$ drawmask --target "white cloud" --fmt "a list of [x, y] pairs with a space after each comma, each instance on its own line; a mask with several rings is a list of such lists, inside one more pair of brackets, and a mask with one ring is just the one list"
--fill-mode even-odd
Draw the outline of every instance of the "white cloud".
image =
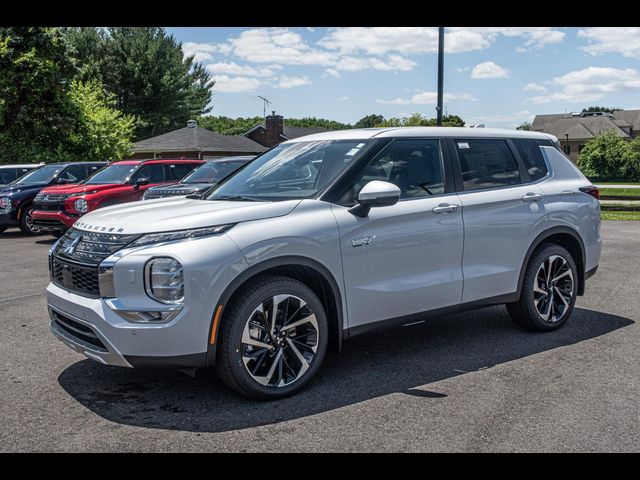
[[570, 72], [552, 79], [550, 83], [558, 87], [558, 91], [542, 95], [531, 97], [529, 101], [536, 104], [548, 103], [554, 101], [561, 101], [575, 103], [598, 100], [602, 98], [607, 94], [624, 92], [631, 93], [640, 92], [640, 72], [635, 69], [620, 69], [608, 67], [589, 67], [584, 69]]
[[[424, 92], [418, 93], [409, 98], [398, 98], [390, 100], [376, 99], [376, 102], [382, 104], [400, 104], [404, 105], [408, 104], [419, 105], [435, 104], [437, 101], [437, 92], [428, 91], [430, 92]], [[463, 93], [444, 93], [444, 101], [448, 102], [457, 100], [468, 101], [475, 101], [476, 99], [468, 93], [461, 92]]]
[[332, 68], [329, 68], [325, 70], [325, 73], [330, 76], [337, 78], [341, 78], [341, 77], [340, 73], [336, 70]]
[[200, 62], [209, 61], [213, 60], [213, 54], [219, 51], [218, 47], [215, 45], [206, 43], [186, 42], [182, 44], [182, 49], [185, 56], [189, 56], [194, 55], [194, 60]]
[[363, 57], [345, 56], [338, 59], [334, 66], [334, 70], [345, 71], [379, 70], [384, 71], [411, 71], [418, 63], [407, 59], [398, 55], [390, 55], [385, 59], [370, 57]]
[[486, 61], [475, 66], [471, 73], [471, 79], [483, 79], [506, 78], [510, 77], [510, 70], [506, 68], [499, 66], [495, 62], [491, 61]]
[[605, 53], [619, 53], [628, 58], [640, 58], [640, 27], [596, 27], [581, 29], [578, 32], [578, 37], [588, 40], [588, 45], [581, 47], [581, 48], [592, 55], [597, 55]]
[[214, 93], [217, 92], [251, 92], [256, 90], [262, 83], [259, 79], [239, 76], [235, 77], [231, 77], [227, 75], [218, 75], [213, 77], [215, 81], [215, 84], [212, 89]]
[[296, 87], [301, 86], [307, 85], [312, 83], [308, 77], [290, 77], [284, 75], [280, 77], [278, 85], [279, 88], [288, 89]]
[[534, 82], [525, 85], [522, 89], [524, 91], [530, 91], [534, 92], [545, 93], [548, 89], [544, 86]]
[[[274, 75], [273, 69], [260, 67], [256, 68], [246, 65], [242, 65], [232, 62], [220, 62], [206, 65], [207, 70], [215, 75], [220, 74], [236, 75], [241, 76], [270, 77]], [[274, 66], [277, 68], [282, 68], [279, 66]]]
[[349, 99], [349, 97], [348, 96], [344, 96], [339, 99], [342, 101], [348, 101]]
[[[319, 46], [332, 50], [336, 50], [343, 54], [353, 54], [359, 52], [375, 55], [381, 55], [390, 52], [397, 52], [407, 55], [433, 53], [437, 51], [438, 39], [438, 29], [434, 27], [346, 27], [331, 29], [329, 33], [318, 42]], [[523, 42], [520, 49], [535, 49], [560, 42], [564, 39], [565, 33], [550, 27], [452, 27], [445, 30], [445, 52], [450, 53], [460, 53], [488, 48], [499, 36], [522, 38]]]

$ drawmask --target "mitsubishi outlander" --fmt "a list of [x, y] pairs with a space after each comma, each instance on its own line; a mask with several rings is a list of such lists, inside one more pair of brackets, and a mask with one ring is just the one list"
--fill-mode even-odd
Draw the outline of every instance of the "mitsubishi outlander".
[[557, 329], [570, 319], [577, 296], [585, 293], [585, 282], [598, 268], [601, 248], [599, 191], [558, 148], [557, 138], [543, 133], [488, 129], [410, 127], [336, 131], [289, 140], [259, 156], [203, 195], [152, 200], [102, 208], [79, 218], [49, 252], [51, 280], [47, 293], [51, 332], [69, 347], [102, 364], [129, 367], [165, 365], [182, 368], [214, 367], [227, 386], [252, 399], [277, 399], [291, 394], [306, 386], [321, 366], [327, 348], [339, 350], [343, 341], [364, 331], [426, 319], [431, 315], [504, 303], [513, 320], [526, 329], [545, 332]]

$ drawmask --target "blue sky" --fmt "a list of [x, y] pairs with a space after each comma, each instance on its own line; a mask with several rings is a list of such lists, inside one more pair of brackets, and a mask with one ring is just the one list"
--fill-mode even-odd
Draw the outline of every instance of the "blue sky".
[[[437, 75], [437, 29], [432, 27], [258, 28], [167, 28], [183, 45], [185, 53], [192, 54], [207, 67], [217, 82], [213, 89], [213, 114], [233, 117], [262, 115], [263, 106], [258, 94], [272, 100], [272, 108], [286, 117], [314, 116], [350, 123], [374, 112], [389, 117], [418, 113], [435, 118]], [[545, 27], [452, 27], [445, 31], [445, 106], [448, 113], [460, 115], [468, 124], [484, 123], [488, 126], [512, 128], [540, 113], [572, 112], [594, 104], [629, 109], [640, 107], [640, 27], [567, 28]]]

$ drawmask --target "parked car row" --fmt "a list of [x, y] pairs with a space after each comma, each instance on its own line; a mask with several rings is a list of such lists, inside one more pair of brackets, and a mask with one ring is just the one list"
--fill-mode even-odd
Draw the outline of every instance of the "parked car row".
[[91, 211], [104, 207], [132, 201], [198, 193], [203, 192], [247, 163], [252, 157], [243, 156], [222, 158], [213, 160], [173, 159], [127, 160], [116, 162], [81, 162], [40, 165], [9, 165], [0, 167], [0, 176], [9, 180], [9, 185], [0, 186], [0, 233], [10, 227], [19, 227], [24, 234], [49, 233], [57, 237], [61, 236], [78, 218]]

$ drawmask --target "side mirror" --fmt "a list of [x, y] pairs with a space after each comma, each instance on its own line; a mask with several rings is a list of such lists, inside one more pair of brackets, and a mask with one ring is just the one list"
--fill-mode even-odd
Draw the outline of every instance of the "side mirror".
[[150, 183], [149, 178], [146, 178], [142, 177], [144, 178], [139, 178], [135, 180], [134, 185], [135, 188], [139, 188], [142, 186], [148, 185]]
[[399, 201], [401, 193], [400, 189], [395, 185], [389, 182], [375, 180], [369, 182], [363, 187], [358, 195], [358, 204], [348, 210], [349, 212], [358, 217], [363, 218], [367, 216], [371, 208], [376, 207], [381, 207], [394, 205]]
[[71, 181], [67, 179], [60, 177], [61, 178], [57, 178], [56, 183], [59, 184], [66, 184], [71, 183]]

